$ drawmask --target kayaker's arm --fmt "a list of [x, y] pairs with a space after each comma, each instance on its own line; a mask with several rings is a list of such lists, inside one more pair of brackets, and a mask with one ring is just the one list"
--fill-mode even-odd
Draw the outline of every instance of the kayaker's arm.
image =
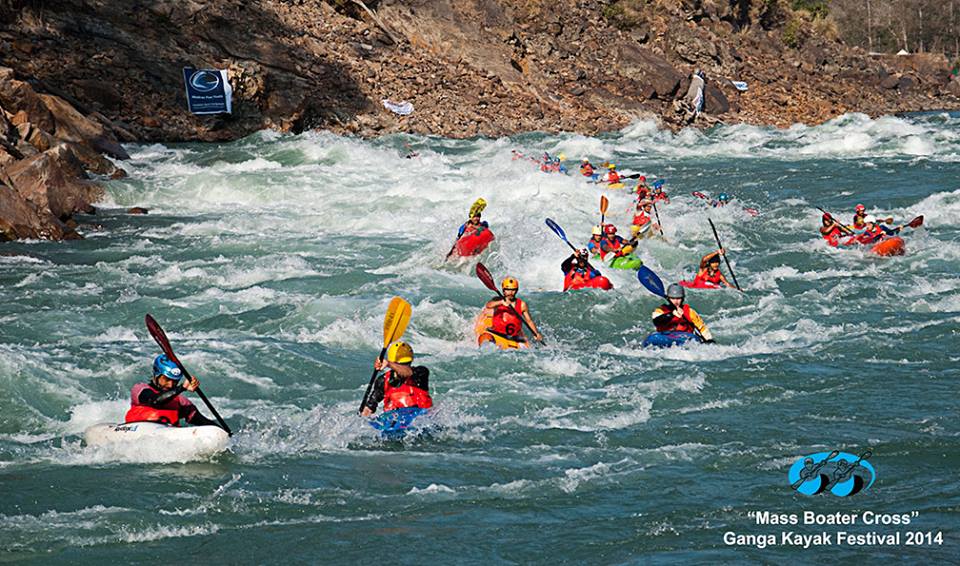
[[186, 419], [187, 423], [194, 426], [205, 426], [209, 425], [216, 426], [220, 426], [217, 421], [209, 419], [200, 413], [200, 411], [195, 409], [193, 413]]
[[543, 338], [532, 318], [525, 302], [523, 308], [521, 315], [528, 325], [534, 334], [534, 339], [539, 342], [543, 342]]
[[384, 399], [384, 376], [382, 374], [377, 376], [374, 382], [367, 400], [361, 413], [362, 416], [369, 416], [375, 413], [379, 404]]
[[572, 255], [566, 259], [561, 265], [561, 269], [564, 274], [566, 274], [571, 270], [573, 265], [576, 260], [576, 255]]
[[186, 390], [181, 384], [175, 387], [162, 393], [158, 393], [148, 388], [144, 388], [140, 393], [138, 397], [138, 403], [142, 405], [158, 408], [166, 404]]
[[698, 330], [705, 342], [713, 342], [712, 334], [698, 313], [693, 309], [689, 307], [689, 322]]

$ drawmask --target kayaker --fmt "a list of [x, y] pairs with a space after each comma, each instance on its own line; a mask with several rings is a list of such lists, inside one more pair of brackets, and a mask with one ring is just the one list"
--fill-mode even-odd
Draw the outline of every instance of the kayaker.
[[722, 207], [726, 205], [729, 200], [729, 196], [725, 192], [721, 192], [718, 196], [716, 200], [712, 201], [711, 204], [714, 207]]
[[821, 236], [833, 247], [837, 247], [839, 244], [839, 237], [845, 234], [845, 232], [841, 224], [834, 219], [829, 213], [824, 213], [822, 216], [822, 225], [820, 229]]
[[668, 288], [666, 294], [668, 302], [656, 308], [652, 314], [653, 322], [658, 332], [669, 332], [674, 331], [691, 333], [698, 331], [705, 343], [713, 343], [712, 335], [700, 316], [697, 312], [684, 302], [685, 298], [684, 288], [678, 284], [671, 284]]
[[719, 286], [721, 283], [731, 288], [734, 287], [725, 277], [720, 270], [720, 256], [725, 255], [725, 251], [721, 248], [720, 250], [711, 253], [704, 256], [701, 260], [698, 272], [694, 280], [694, 284], [704, 283], [708, 283]]
[[594, 174], [594, 169], [588, 158], [584, 158], [580, 167], [580, 172], [582, 176], [588, 177], [592, 177]]
[[863, 231], [850, 239], [845, 244], [856, 243], [866, 245], [875, 243], [889, 236], [899, 233], [902, 227], [891, 228], [887, 228], [880, 224], [873, 215], [866, 215], [863, 219]]
[[595, 225], [592, 229], [591, 233], [591, 237], [587, 245], [587, 248], [590, 253], [594, 255], [599, 255], [601, 252], [601, 246], [603, 238], [602, 230], [599, 225]]
[[181, 419], [190, 425], [197, 426], [212, 425], [217, 426], [216, 422], [203, 416], [193, 404], [181, 394], [185, 391], [195, 391], [199, 386], [199, 380], [195, 377], [191, 380], [187, 379], [177, 365], [163, 353], [155, 358], [153, 365], [153, 378], [147, 383], [138, 383], [131, 388], [131, 407], [126, 414], [125, 423], [147, 421], [164, 423], [178, 426]]
[[656, 223], [652, 223], [653, 202], [649, 200], [642, 200], [637, 203], [635, 215], [632, 222], [633, 226], [637, 227], [636, 233], [647, 233], [651, 227], [656, 227]]
[[361, 413], [362, 416], [369, 416], [375, 413], [379, 404], [382, 400], [384, 412], [407, 407], [427, 409], [432, 408], [433, 402], [428, 390], [429, 370], [423, 366], [412, 366], [414, 355], [411, 345], [401, 341], [391, 344], [387, 351], [386, 360], [376, 359], [374, 366], [377, 371], [387, 369], [375, 379], [369, 395]]
[[523, 331], [523, 323], [520, 317], [525, 321], [534, 334], [534, 339], [539, 342], [543, 342], [543, 338], [532, 318], [526, 302], [518, 297], [519, 281], [511, 275], [502, 280], [501, 285], [503, 298], [497, 297], [490, 300], [485, 304], [485, 314], [492, 314], [492, 331], [511, 340], [527, 342], [526, 336]]
[[593, 279], [600, 276], [602, 274], [588, 263], [588, 253], [586, 249], [581, 249], [566, 259], [561, 265], [561, 269], [565, 276], [564, 283], [564, 291], [568, 290], [572, 285], [588, 282]]
[[640, 176], [635, 190], [637, 197], [638, 202], [645, 200], [647, 200], [649, 193], [650, 187], [646, 183], [646, 176]]
[[862, 203], [855, 206], [855, 212], [853, 216], [853, 220], [852, 227], [857, 230], [862, 230], [865, 225], [864, 221], [867, 215], [865, 211], [865, 207]]
[[650, 192], [650, 200], [655, 201], [661, 201], [665, 204], [669, 204], [669, 198], [667, 194], [663, 191], [661, 182], [657, 182], [659, 183], [655, 183]]
[[604, 176], [603, 180], [610, 184], [615, 184], [621, 182], [621, 178], [619, 174], [616, 170], [615, 164], [609, 163], [607, 164], [608, 172]]
[[621, 237], [617, 235], [617, 228], [611, 224], [607, 224], [604, 228], [604, 237], [600, 243], [601, 257], [611, 252], [616, 257], [629, 254], [634, 249], [628, 242]]

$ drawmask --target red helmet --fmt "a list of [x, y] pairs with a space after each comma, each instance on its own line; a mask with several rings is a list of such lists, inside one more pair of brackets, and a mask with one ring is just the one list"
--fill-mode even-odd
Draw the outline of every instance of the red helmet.
[[832, 220], [832, 216], [828, 213], [824, 213], [821, 220], [828, 221]]
[[604, 230], [605, 234], [609, 235], [613, 235], [617, 233], [617, 229], [614, 225], [610, 224], [609, 224], [604, 227]]
[[644, 176], [640, 176], [639, 179], [640, 182], [644, 182], [646, 181], [646, 177]]
[[857, 204], [854, 211], [861, 212], [865, 211], [865, 206], [862, 204]]

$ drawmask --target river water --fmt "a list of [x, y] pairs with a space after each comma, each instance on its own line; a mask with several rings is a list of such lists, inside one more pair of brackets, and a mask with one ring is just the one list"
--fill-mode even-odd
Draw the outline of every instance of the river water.
[[[9, 242], [0, 248], [0, 561], [84, 563], [196, 560], [225, 563], [396, 561], [402, 563], [637, 563], [814, 560], [861, 557], [954, 561], [958, 555], [960, 494], [957, 405], [960, 311], [960, 115], [930, 114], [907, 117], [844, 116], [821, 126], [778, 130], [740, 125], [671, 135], [646, 122], [600, 137], [532, 134], [496, 140], [455, 140], [406, 136], [365, 141], [316, 132], [296, 136], [262, 132], [231, 144], [131, 145], [127, 180], [113, 181], [84, 242]], [[604, 270], [615, 290], [563, 293], [560, 266], [569, 249], [543, 224], [551, 216], [581, 245], [598, 219], [599, 195], [610, 196], [609, 219], [625, 230], [631, 197], [624, 191], [602, 191], [576, 175], [545, 174], [510, 150], [614, 160], [622, 170], [663, 178], [672, 202], [659, 208], [667, 239], [644, 241], [639, 254], [667, 283], [691, 276], [700, 256], [716, 248], [707, 218], [714, 220], [745, 291], [689, 291], [687, 300], [706, 320], [719, 344], [657, 351], [640, 349], [658, 301], [627, 271]], [[122, 419], [131, 385], [148, 378], [157, 347], [142, 324], [145, 312], [161, 321], [183, 361], [236, 432], [226, 454], [189, 461], [180, 451], [94, 450], [81, 443], [86, 426]], [[395, 294], [413, 304], [412, 320], [405, 337], [431, 372], [435, 435], [398, 443], [382, 442], [355, 412], [381, 344], [384, 308]], [[471, 203], [480, 196], [489, 202], [485, 215], [498, 239], [482, 259], [497, 278], [514, 274], [548, 345], [522, 353], [480, 350], [472, 334], [472, 320], [490, 294], [466, 265], [441, 261]], [[724, 543], [724, 533], [778, 535], [785, 527], [754, 524], [751, 513], [918, 513], [909, 526], [849, 526], [851, 532], [941, 531], [944, 543], [925, 546], [737, 546]], [[819, 237], [820, 206], [848, 218], [857, 202], [900, 223], [925, 214], [923, 228], [903, 231], [908, 254], [892, 258], [828, 247]], [[835, 450], [858, 455], [870, 447], [877, 479], [868, 490], [847, 498], [793, 492], [786, 477], [791, 464], [804, 455]], [[712, 209], [690, 192], [733, 195], [730, 206]], [[800, 525], [785, 530], [836, 533], [837, 527]], [[124, 208], [149, 206], [148, 216], [126, 216]], [[405, 143], [420, 154], [409, 160]]]

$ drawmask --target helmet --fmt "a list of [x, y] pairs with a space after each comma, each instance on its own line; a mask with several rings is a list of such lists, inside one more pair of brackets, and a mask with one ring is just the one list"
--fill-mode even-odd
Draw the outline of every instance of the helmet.
[[685, 290], [681, 285], [674, 283], [669, 286], [666, 294], [667, 298], [685, 298]]
[[511, 276], [507, 276], [507, 277], [503, 279], [501, 283], [501, 287], [505, 290], [510, 289], [517, 290], [519, 287], [519, 283], [517, 279]]
[[387, 360], [391, 362], [400, 363], [409, 363], [413, 361], [413, 351], [411, 346], [404, 342], [401, 341], [391, 344], [387, 350]]
[[830, 213], [824, 213], [822, 216], [822, 220], [827, 221], [832, 221], [833, 219]]
[[583, 158], [582, 161], [582, 163], [589, 163], [589, 159], [587, 158]]
[[601, 227], [599, 225], [592, 227], [592, 231], [591, 234], [595, 236], [598, 235], [602, 235], [602, 231]]
[[612, 163], [608, 163], [607, 166], [608, 169], [612, 170], [616, 168], [616, 165]]
[[559, 153], [557, 157], [559, 161], [565, 161], [566, 159], [566, 155], [563, 153]]
[[729, 196], [725, 193], [720, 193], [718, 196], [718, 200], [721, 201], [725, 201], [729, 200]]
[[604, 228], [604, 232], [608, 235], [613, 235], [617, 233], [617, 228], [612, 224], [607, 224]]
[[164, 353], [155, 358], [153, 365], [153, 374], [154, 378], [162, 376], [172, 380], [177, 383], [183, 378], [183, 374], [178, 365], [168, 358]]
[[646, 181], [646, 177], [644, 176], [640, 176], [638, 180], [641, 183], [645, 183]]
[[862, 204], [858, 204], [857, 206], [856, 204], [855, 211], [858, 212], [865, 212], [865, 206]]
[[876, 223], [876, 219], [875, 216], [871, 215], [867, 215], [863, 218], [864, 223]]

